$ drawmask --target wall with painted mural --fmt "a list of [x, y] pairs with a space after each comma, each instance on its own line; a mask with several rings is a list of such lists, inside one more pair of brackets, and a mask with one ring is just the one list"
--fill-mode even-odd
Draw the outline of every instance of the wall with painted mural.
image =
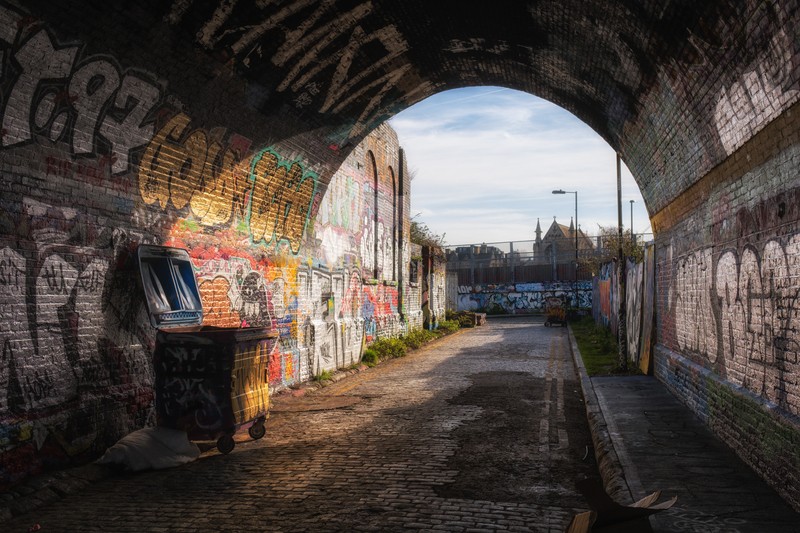
[[61, 40], [49, 28], [12, 9], [0, 6], [0, 55], [13, 59], [0, 80], [0, 186], [0, 345], [0, 489], [43, 469], [91, 460], [129, 431], [153, 423], [155, 331], [150, 325], [138, 281], [137, 246], [146, 242], [187, 248], [195, 268], [205, 314], [203, 324], [227, 327], [267, 326], [280, 333], [267, 358], [269, 386], [274, 389], [309, 379], [313, 374], [359, 362], [364, 343], [421, 325], [420, 298], [409, 284], [409, 182], [396, 135], [387, 125], [378, 127], [350, 153], [335, 173], [302, 157], [282, 143], [267, 144], [257, 130], [238, 131], [218, 122], [197, 119], [189, 107], [171, 94], [166, 82], [136, 65], [123, 66], [111, 55], [89, 53], [83, 43]]
[[[568, 306], [575, 298], [575, 284], [571, 282], [536, 282], [504, 285], [490, 285], [458, 286], [458, 295], [457, 310], [485, 312], [492, 314], [521, 314], [544, 311], [545, 302], [548, 297], [556, 296], [563, 298]], [[592, 290], [591, 281], [578, 281], [577, 294], [580, 308], [590, 308], [592, 304]]]
[[609, 328], [616, 336], [618, 329], [618, 297], [617, 270], [615, 262], [610, 262], [602, 265], [598, 273], [592, 280], [592, 311], [595, 322]]
[[424, 327], [424, 323], [422, 307], [423, 293], [422, 246], [415, 243], [410, 243], [409, 250], [410, 254], [408, 258], [408, 272], [407, 277], [409, 285], [409, 289], [405, 299], [404, 312], [404, 316], [410, 329], [418, 329]]
[[436, 329], [440, 321], [445, 319], [446, 305], [446, 258], [442, 249], [423, 246], [422, 251], [422, 287], [421, 304], [424, 327], [428, 329]]

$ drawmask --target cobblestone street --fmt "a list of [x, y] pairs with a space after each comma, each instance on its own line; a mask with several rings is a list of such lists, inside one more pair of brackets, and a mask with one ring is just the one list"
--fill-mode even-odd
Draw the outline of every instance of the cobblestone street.
[[407, 356], [360, 372], [305, 397], [278, 395], [262, 441], [241, 440], [228, 457], [209, 451], [196, 462], [171, 470], [114, 476], [6, 524], [4, 531], [25, 531], [40, 523], [42, 531], [388, 531], [421, 530], [472, 531], [563, 531], [575, 510], [588, 508], [573, 486], [577, 478], [597, 475], [584, 410], [569, 351], [566, 328], [545, 328], [540, 318], [493, 320], [488, 325], [447, 337]]

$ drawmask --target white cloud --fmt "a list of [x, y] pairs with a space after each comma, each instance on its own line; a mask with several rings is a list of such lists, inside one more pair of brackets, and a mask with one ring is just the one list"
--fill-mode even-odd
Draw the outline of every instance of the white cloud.
[[[398, 133], [414, 178], [412, 185], [412, 213], [438, 234], [445, 233], [448, 244], [458, 244], [533, 239], [537, 216], [545, 229], [557, 215], [559, 222], [567, 224], [574, 213], [574, 195], [553, 196], [552, 189], [578, 190], [579, 225], [589, 233], [595, 233], [598, 225], [617, 225], [615, 156], [613, 150], [592, 130], [568, 112], [544, 100], [514, 90], [483, 87], [449, 91], [433, 96], [395, 116], [389, 123]], [[634, 227], [637, 232], [650, 229], [645, 208], [637, 186], [627, 169], [623, 167], [623, 224], [630, 225], [630, 199], [634, 199]]]

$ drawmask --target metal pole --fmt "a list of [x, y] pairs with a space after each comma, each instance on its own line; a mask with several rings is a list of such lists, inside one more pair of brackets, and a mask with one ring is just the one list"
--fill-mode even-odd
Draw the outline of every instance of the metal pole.
[[579, 192], [575, 191], [575, 259], [574, 282], [574, 306], [577, 311], [578, 305], [578, 244], [579, 246], [578, 237], [578, 193]]
[[618, 152], [616, 156], [617, 170], [617, 185], [618, 215], [618, 274], [619, 299], [618, 312], [618, 343], [619, 347], [618, 356], [618, 364], [621, 369], [627, 371], [627, 345], [626, 322], [626, 267], [622, 239], [623, 235], [622, 224], [621, 159]]
[[630, 200], [630, 219], [631, 221], [630, 228], [632, 243], [634, 245], [636, 244], [636, 240], [635, 235], [633, 228], [633, 208], [634, 200]]
[[512, 240], [510, 243], [510, 259], [511, 277], [510, 275], [511, 283], [514, 284], [515, 282], [515, 272], [514, 249], [514, 244]]

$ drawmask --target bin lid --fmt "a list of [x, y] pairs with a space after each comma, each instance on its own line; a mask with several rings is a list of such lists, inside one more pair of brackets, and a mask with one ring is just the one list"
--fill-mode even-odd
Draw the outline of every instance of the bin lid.
[[203, 309], [193, 266], [188, 251], [179, 248], [151, 245], [139, 245], [137, 253], [141, 279], [151, 323], [154, 327], [163, 328], [200, 325], [203, 319]]

